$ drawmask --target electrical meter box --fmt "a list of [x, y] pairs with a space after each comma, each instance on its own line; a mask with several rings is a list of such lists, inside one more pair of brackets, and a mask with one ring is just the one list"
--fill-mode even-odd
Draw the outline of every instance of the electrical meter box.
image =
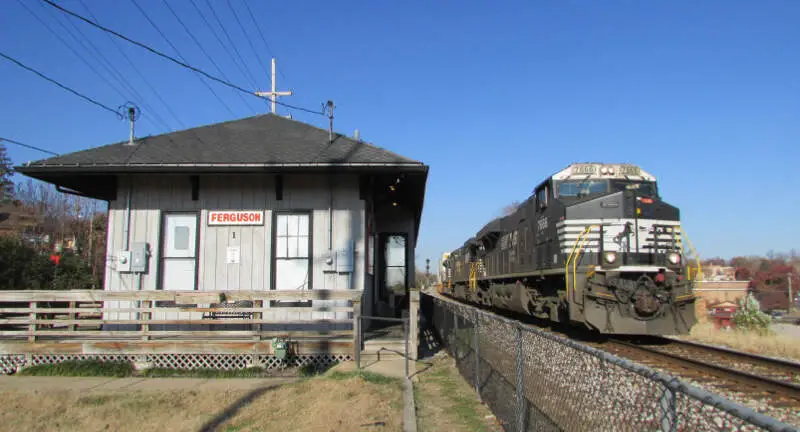
[[340, 273], [353, 273], [353, 262], [354, 248], [353, 242], [349, 242], [345, 248], [337, 250], [335, 260], [336, 271]]
[[146, 273], [147, 269], [148, 255], [149, 257], [148, 244], [146, 243], [134, 243], [131, 252], [132, 255], [131, 260], [131, 271], [137, 273]]
[[119, 272], [131, 272], [131, 251], [118, 251], [116, 258], [116, 270]]

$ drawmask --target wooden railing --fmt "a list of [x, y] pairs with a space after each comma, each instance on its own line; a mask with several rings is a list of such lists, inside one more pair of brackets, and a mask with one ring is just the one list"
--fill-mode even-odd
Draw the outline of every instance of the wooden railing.
[[[358, 311], [362, 292], [353, 290], [311, 290], [307, 291], [218, 291], [196, 292], [162, 291], [0, 291], [0, 340], [22, 339], [32, 343], [38, 340], [104, 340], [207, 339], [211, 338], [260, 340], [274, 336], [306, 337], [321, 336], [352, 336], [353, 313]], [[348, 313], [346, 319], [320, 319], [319, 312]], [[328, 300], [350, 301], [349, 306], [327, 306], [319, 303]], [[297, 305], [310, 300], [310, 305]], [[292, 307], [281, 302], [293, 302]]]

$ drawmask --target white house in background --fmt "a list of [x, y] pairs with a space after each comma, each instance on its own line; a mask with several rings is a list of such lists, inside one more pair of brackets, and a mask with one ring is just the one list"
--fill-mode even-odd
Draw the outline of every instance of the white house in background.
[[[105, 290], [243, 291], [344, 289], [363, 290], [362, 315], [398, 315], [410, 286], [414, 283], [414, 252], [422, 211], [428, 166], [367, 143], [325, 130], [275, 115], [268, 114], [160, 135], [89, 149], [17, 166], [21, 173], [56, 185], [61, 191], [106, 200], [109, 205]], [[288, 319], [342, 319], [347, 312], [308, 312], [288, 312]]]

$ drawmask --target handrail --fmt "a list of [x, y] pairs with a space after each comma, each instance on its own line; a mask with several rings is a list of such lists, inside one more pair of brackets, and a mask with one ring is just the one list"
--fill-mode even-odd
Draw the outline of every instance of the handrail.
[[[572, 260], [575, 250], [578, 246], [578, 243], [584, 235], [588, 234], [589, 231], [594, 227], [599, 226], [594, 224], [593, 224], [586, 227], [583, 231], [578, 237], [574, 243], [565, 265], [565, 281], [566, 295], [568, 302], [570, 297], [569, 272], [569, 265]], [[577, 255], [576, 258], [577, 261]]]
[[[681, 234], [682, 238], [685, 239], [691, 251], [694, 256], [697, 267], [697, 275], [702, 275], [702, 268], [699, 255], [694, 248], [692, 243], [682, 226], [680, 226]], [[692, 280], [691, 275], [691, 267], [687, 265], [687, 276], [688, 280]], [[698, 282], [702, 281], [702, 278], [698, 277]]]
[[595, 227], [599, 227], [602, 232], [602, 225], [590, 225], [585, 232], [585, 236], [584, 236], [578, 249], [578, 252], [575, 256], [573, 263], [573, 279], [572, 300], [575, 301], [575, 293], [577, 289], [576, 285], [577, 275], [576, 277], [578, 259], [584, 247], [584, 245], [588, 239], [588, 235], [591, 230]]
[[470, 289], [474, 292], [477, 292], [477, 271], [478, 263], [476, 262], [471, 262], [470, 265], [469, 281], [469, 285]]

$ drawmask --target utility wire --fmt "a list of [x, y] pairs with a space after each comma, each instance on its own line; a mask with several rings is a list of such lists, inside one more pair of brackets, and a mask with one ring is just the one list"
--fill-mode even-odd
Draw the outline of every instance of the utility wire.
[[[169, 4], [167, 0], [162, 0], [167, 8], [169, 9], [172, 14], [204, 54], [220, 74], [226, 81], [230, 81], [218, 65], [205, 49], [195, 36], [185, 24], [181, 18]], [[256, 111], [243, 97], [239, 91], [235, 93], [246, 106], [252, 110]]]
[[234, 52], [241, 62], [243, 64], [247, 77], [249, 77], [254, 90], [254, 92], [257, 88], [256, 82], [251, 73], [246, 63], [242, 57], [232, 39], [222, 23], [210, 2], [206, 0], [205, 1], [209, 8], [212, 12], [212, 14], [222, 30], [227, 39], [234, 51]]
[[99, 73], [95, 67], [91, 64], [79, 53], [56, 32], [43, 20], [24, 4], [22, 0], [18, 0], [18, 3], [30, 13], [35, 18], [49, 31], [59, 40], [94, 73], [101, 79], [112, 89], [119, 94], [123, 98], [127, 97], [103, 75]]
[[[57, 16], [52, 17], [70, 37], [87, 52], [94, 57], [95, 61], [114, 79], [115, 79], [125, 91], [121, 91], [115, 87], [111, 87], [124, 99], [129, 98], [123, 94], [126, 91], [132, 94], [134, 100], [138, 99], [141, 104], [147, 109], [160, 124], [156, 124], [151, 118], [145, 117], [149, 122], [158, 128], [171, 129], [161, 116], [146, 103], [140, 93], [128, 83], [124, 77], [80, 29], [72, 22], [68, 20], [67, 21], [78, 34], [94, 49], [95, 53], [88, 49], [78, 37], [61, 22]], [[98, 58], [105, 60], [106, 63], [101, 62]], [[44, 4], [40, 6], [44, 9]], [[47, 13], [52, 13], [48, 9]], [[99, 75], [98, 71], [94, 71]], [[21, 3], [22, 0], [17, 1]], [[104, 80], [106, 78], [101, 76]]]
[[[150, 18], [147, 14], [138, 4], [135, 0], [131, 0], [131, 1], [147, 20], [173, 49], [185, 64], [186, 60], [180, 53], [181, 52], [177, 49], [160, 29]], [[200, 80], [206, 87], [228, 111], [234, 118], [236, 115], [228, 105], [224, 102], [213, 88], [205, 82], [202, 78], [198, 77]], [[48, 4], [52, 4], [62, 10], [68, 12], [68, 11], [54, 4], [49, 0], [45, 0]], [[92, 24], [92, 22], [84, 18], [70, 12], [70, 14], [78, 17]], [[152, 49], [151, 50], [158, 53], [158, 52]], [[167, 56], [168, 58], [172, 59], [171, 57]]]
[[233, 6], [230, 0], [227, 0], [227, 4], [232, 12], [235, 19], [241, 29], [243, 34], [249, 45], [254, 55], [258, 62], [261, 66], [265, 74], [265, 76], [269, 77], [271, 76], [269, 70], [263, 62], [261, 57], [258, 52], [255, 48], [253, 43], [251, 39], [248, 35]]
[[[255, 17], [246, 0], [242, 2], [244, 4], [260, 36], [260, 37], [266, 48], [272, 57], [276, 57], [274, 53], [267, 42]], [[278, 66], [277, 70], [283, 80], [286, 80], [286, 77], [284, 75], [280, 66]]]
[[0, 56], [35, 74], [48, 81], [62, 88], [91, 103], [112, 113], [121, 118], [123, 117], [119, 112], [103, 104], [68, 87], [32, 68], [25, 65], [19, 61], [1, 52], [0, 51]]
[[[133, 100], [137, 100], [161, 125], [156, 125], [153, 121], [147, 118], [155, 126], [171, 131], [172, 129], [162, 116], [147, 103], [141, 93], [137, 91], [102, 52], [71, 20], [64, 18], [69, 24], [86, 42], [94, 51], [94, 54], [70, 31], [59, 21], [59, 17], [54, 17], [61, 27], [84, 49], [91, 55], [94, 55], [94, 59], [127, 91], [133, 95]], [[43, 9], [46, 6], [40, 4]], [[48, 13], [54, 12], [48, 9]], [[101, 62], [98, 58], [103, 60], [105, 62]]]
[[[80, 15], [70, 11], [54, 3], [50, 0], [42, 0], [50, 5], [64, 12], [106, 32], [110, 33], [131, 43], [141, 47], [161, 57], [171, 61], [183, 67], [201, 74], [206, 77], [229, 87], [264, 100], [272, 100], [258, 95], [232, 83], [213, 76], [195, 67], [174, 58], [144, 44], [131, 39], [117, 32], [102, 26], [93, 21], [86, 18]], [[326, 115], [321, 111], [316, 111], [276, 101], [276, 104], [289, 108], [318, 115]]]
[[[134, 72], [138, 75], [149, 89], [159, 100], [165, 107], [170, 114], [183, 129], [186, 129], [185, 125], [176, 114], [169, 105], [153, 87], [131, 59], [119, 45], [117, 41], [109, 34], [104, 32], [104, 33], [120, 53]], [[80, 2], [94, 20], [98, 21], [97, 19], [83, 0], [79, 0]]]
[[14, 144], [34, 150], [35, 150], [46, 153], [56, 156], [58, 156], [58, 153], [57, 153], [37, 147], [30, 145], [17, 141], [10, 139], [2, 137], [0, 137], [0, 142], [8, 142]]

